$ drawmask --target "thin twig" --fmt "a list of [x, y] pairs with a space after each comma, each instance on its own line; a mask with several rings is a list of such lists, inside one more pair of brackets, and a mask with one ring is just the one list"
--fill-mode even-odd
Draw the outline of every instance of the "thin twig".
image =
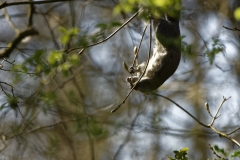
[[228, 135], [232, 134], [237, 131], [240, 130], [240, 127], [239, 127], [234, 130], [226, 134]]
[[[28, 27], [31, 27], [33, 24], [33, 15], [35, 11], [34, 5], [32, 2], [29, 6], [28, 15]], [[30, 0], [31, 3], [33, 0]]]
[[51, 3], [69, 1], [75, 1], [73, 0], [44, 0], [42, 1], [30, 1], [16, 2], [9, 2], [5, 1], [1, 4], [0, 5], [0, 9], [5, 8], [11, 6], [20, 5], [35, 4], [42, 4]]
[[98, 42], [87, 46], [83, 48], [78, 48], [80, 47], [69, 49], [71, 50], [67, 50], [66, 53], [67, 54], [72, 51], [76, 50], [81, 49], [78, 54], [82, 54], [86, 48], [89, 48], [104, 42], [108, 40], [112, 37], [127, 24], [142, 12], [142, 10], [140, 10], [134, 14], [131, 18], [124, 23], [115, 31], [106, 38]]
[[142, 34], [142, 38], [141, 39], [138, 47], [137, 48], [136, 54], [133, 61], [132, 66], [133, 68], [135, 66], [136, 60], [138, 57], [138, 56], [142, 42], [147, 28], [147, 25], [146, 25]]
[[5, 17], [9, 24], [12, 28], [17, 34], [21, 32], [20, 31], [15, 25], [11, 19], [11, 18], [7, 12], [7, 10], [5, 7], [3, 10], [3, 13]]
[[235, 139], [230, 137], [226, 134], [222, 132], [217, 130], [215, 127], [211, 126], [209, 126], [215, 133], [219, 134], [220, 137], [226, 137], [224, 138], [228, 139], [240, 147], [240, 143], [236, 140]]
[[150, 19], [150, 33], [149, 48], [148, 57], [147, 61], [146, 66], [143, 72], [136, 83], [135, 84], [131, 89], [127, 96], [125, 98], [122, 102], [122, 103], [119, 104], [116, 108], [111, 111], [111, 113], [113, 113], [118, 110], [121, 106], [122, 105], [123, 105], [134, 89], [138, 83], [144, 75], [148, 66], [150, 58], [152, 43], [152, 27], [151, 23], [152, 23]]
[[[24, 71], [18, 70], [14, 70], [4, 69], [0, 68], [0, 70], [8, 72], [14, 72], [25, 73]], [[35, 72], [28, 72], [25, 74], [28, 74], [30, 76], [35, 75], [37, 73]]]
[[201, 125], [207, 128], [209, 128], [209, 126], [205, 124], [200, 121], [185, 109], [177, 103], [171, 99], [162, 95], [156, 93], [152, 93], [152, 94], [157, 96], [162, 97], [168, 100], [174, 104], [186, 113]]
[[132, 133], [131, 129], [132, 130], [138, 118], [138, 117], [143, 113], [141, 112], [137, 114], [132, 121], [132, 122], [127, 135], [125, 139], [119, 147], [115, 154], [113, 159], [115, 160], [120, 153], [128, 142], [129, 142], [129, 141], [131, 137]]
[[219, 158], [224, 160], [228, 160], [227, 159], [223, 158], [216, 153], [213, 147], [209, 144], [210, 149], [213, 151], [213, 155], [214, 154]]
[[235, 25], [233, 29], [231, 28], [229, 28], [224, 26], [222, 27], [228, 30], [236, 31], [240, 31], [240, 29], [238, 29], [236, 25]]
[[[220, 109], [225, 101], [226, 101], [231, 97], [227, 98], [223, 97], [223, 100], [221, 104], [218, 109], [217, 113], [216, 113], [215, 117], [213, 117], [212, 123], [208, 125], [205, 124], [201, 122], [190, 113], [178, 104], [169, 98], [161, 95], [160, 94], [152, 93], [154, 95], [162, 97], [172, 102], [173, 103], [182, 110], [186, 113], [201, 125], [207, 128], [211, 128], [215, 133], [219, 134], [220, 137], [226, 137], [224, 138], [228, 139], [240, 147], [240, 143], [236, 140], [235, 139], [228, 136], [230, 133], [231, 135], [231, 132], [227, 134], [223, 133], [224, 132], [219, 131], [214, 127], [212, 126], [214, 121], [215, 121], [216, 118]], [[232, 132], [235, 132], [240, 129], [240, 127], [235, 130]]]
[[223, 97], [223, 101], [222, 102], [218, 108], [218, 109], [215, 115], [212, 119], [212, 122], [208, 125], [211, 126], [212, 126], [214, 122], [218, 117], [218, 114], [221, 108], [225, 101], [226, 101], [232, 97], [227, 98]]

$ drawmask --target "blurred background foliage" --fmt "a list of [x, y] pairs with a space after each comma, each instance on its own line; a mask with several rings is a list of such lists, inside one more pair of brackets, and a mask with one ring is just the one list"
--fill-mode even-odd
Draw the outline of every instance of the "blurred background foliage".
[[[116, 112], [111, 115], [110, 111], [119, 104], [126, 96], [130, 89], [125, 77], [129, 76], [122, 65], [124, 61], [129, 67], [134, 58], [133, 48], [139, 44], [144, 25], [144, 15], [137, 17], [110, 39], [105, 42], [90, 48], [86, 47], [107, 37], [129, 18], [136, 11], [140, 4], [153, 14], [159, 16], [166, 12], [173, 15], [178, 14], [181, 9], [180, 24], [182, 40], [182, 58], [178, 69], [172, 77], [159, 88], [156, 92], [174, 100], [205, 124], [210, 123], [212, 119], [203, 106], [208, 101], [210, 113], [215, 113], [222, 100], [222, 96], [231, 97], [223, 106], [220, 112], [221, 116], [215, 121], [214, 126], [224, 132], [229, 132], [240, 126], [240, 114], [239, 110], [240, 94], [240, 57], [239, 53], [240, 5], [240, 0], [181, 0], [124, 0], [120, 2], [116, 0], [66, 1], [60, 1], [52, 3], [29, 5], [13, 5], [1, 9], [0, 16], [1, 25], [0, 48], [2, 53], [18, 35], [21, 30], [32, 26], [37, 31], [38, 35], [25, 37], [11, 53], [9, 57], [1, 58], [0, 73], [0, 86], [2, 91], [0, 97], [0, 159], [97, 159], [101, 160], [112, 159], [168, 159], [172, 157], [186, 159], [219, 159], [218, 154], [225, 158], [239, 157], [239, 147], [232, 142], [221, 137], [210, 129], [203, 127], [169, 101], [151, 94], [147, 95], [134, 91], [122, 107]], [[149, 48], [149, 32], [143, 41], [139, 55], [139, 62], [146, 61]], [[240, 142], [240, 130], [230, 135]], [[8, 0], [7, 3], [23, 1]], [[80, 54], [82, 48], [87, 48]], [[0, 0], [0, 4], [6, 1]]]

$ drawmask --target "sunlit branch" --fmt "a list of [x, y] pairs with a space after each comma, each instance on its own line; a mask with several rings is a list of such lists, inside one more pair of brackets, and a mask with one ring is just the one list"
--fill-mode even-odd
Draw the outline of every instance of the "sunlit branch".
[[191, 117], [201, 125], [207, 128], [209, 128], [209, 126], [205, 124], [200, 121], [194, 116], [181, 106], [177, 103], [171, 99], [162, 95], [155, 93], [151, 93], [154, 95], [164, 98], [168, 100], [174, 104], [179, 108], [189, 115]]
[[15, 25], [11, 19], [11, 18], [7, 12], [7, 9], [4, 8], [3, 11], [3, 13], [5, 17], [9, 24], [12, 28], [17, 34], [21, 32], [20, 31]]
[[167, 97], [160, 95], [161, 94], [151, 93], [154, 95], [162, 97], [168, 100], [173, 103], [182, 110], [186, 113], [201, 125], [207, 128], [211, 128], [215, 133], [219, 134], [220, 137], [226, 137], [224, 138], [228, 139], [240, 147], [240, 143], [236, 140], [234, 138], [227, 136], [235, 132], [240, 129], [240, 127], [231, 132], [227, 134], [224, 133], [218, 130], [214, 127], [213, 126], [214, 122], [218, 116], [218, 114], [222, 106], [230, 97], [228, 98], [223, 97], [223, 101], [222, 102], [218, 108], [218, 109], [215, 115], [212, 119], [212, 122], [208, 125], [205, 124], [200, 121], [190, 113], [181, 106], [174, 101]]
[[82, 54], [86, 48], [89, 48], [102, 43], [108, 40], [112, 37], [119, 31], [127, 24], [142, 12], [142, 10], [140, 10], [134, 14], [131, 18], [124, 23], [115, 31], [106, 38], [96, 43], [89, 45], [88, 46], [79, 48], [80, 47], [76, 48], [73, 48], [66, 51], [66, 55], [67, 54], [72, 51], [76, 50], [81, 49], [78, 54]]
[[116, 108], [111, 111], [111, 113], [113, 113], [118, 110], [121, 106], [122, 105], [123, 105], [134, 89], [144, 75], [147, 69], [149, 63], [151, 51], [152, 43], [152, 27], [151, 23], [152, 23], [150, 20], [150, 32], [149, 45], [149, 49], [147, 62], [143, 72], [136, 83], [134, 85], [131, 89], [127, 96], [125, 98], [121, 103], [122, 104], [119, 104]]
[[212, 122], [208, 125], [211, 126], [212, 126], [214, 122], [220, 115], [218, 115], [219, 112], [221, 108], [225, 101], [226, 101], [230, 98], [232, 97], [227, 98], [223, 97], [223, 100], [218, 109], [214, 117], [212, 117]]

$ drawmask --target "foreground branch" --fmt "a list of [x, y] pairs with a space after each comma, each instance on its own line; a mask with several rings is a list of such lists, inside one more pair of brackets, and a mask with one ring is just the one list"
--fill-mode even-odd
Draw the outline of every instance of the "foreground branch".
[[[231, 134], [239, 130], [240, 128], [240, 127], [239, 127], [233, 131], [232, 131], [229, 133], [224, 133], [218, 130], [214, 127], [213, 126], [213, 125], [215, 121], [219, 116], [218, 114], [220, 110], [223, 105], [230, 97], [228, 98], [223, 97], [223, 100], [218, 108], [216, 113], [214, 117], [210, 116], [212, 117], [212, 119], [211, 123], [207, 125], [198, 120], [198, 119], [186, 110], [181, 106], [174, 101], [169, 98], [159, 94], [153, 93], [153, 94], [157, 96], [162, 97], [168, 100], [174, 104], [186, 113], [201, 125], [207, 128], [210, 128], [211, 129], [221, 137], [223, 137], [227, 139], [228, 139], [234, 143], [238, 146], [240, 147], [240, 143], [235, 139], [229, 136]], [[211, 116], [212, 115], [209, 110], [207, 111], [209, 112]]]
[[34, 4], [40, 4], [53, 3], [58, 2], [71, 1], [75, 1], [73, 0], [46, 0], [42, 1], [30, 1], [16, 2], [9, 2], [5, 1], [1, 4], [0, 5], [0, 9], [5, 8], [9, 6], [21, 5]]
[[36, 30], [30, 27], [31, 28], [27, 28], [26, 30], [20, 32], [17, 36], [12, 42], [8, 44], [8, 47], [1, 51], [0, 52], [0, 58], [2, 58], [9, 57], [10, 53], [14, 50], [21, 41], [28, 36], [36, 35], [39, 33]]

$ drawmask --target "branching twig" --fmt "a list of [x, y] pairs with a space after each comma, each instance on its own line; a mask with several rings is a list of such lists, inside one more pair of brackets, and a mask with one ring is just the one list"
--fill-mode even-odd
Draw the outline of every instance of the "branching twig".
[[239, 30], [235, 24], [233, 29], [231, 28], [229, 28], [224, 26], [222, 27], [228, 30], [237, 31], [239, 31], [240, 33], [240, 28]]
[[8, 98], [9, 96], [11, 95], [7, 93], [4, 89], [2, 85], [3, 84], [4, 84], [10, 87], [11, 88], [12, 98], [17, 101], [12, 104], [8, 102], [11, 108], [13, 108], [15, 111], [16, 107], [20, 113], [23, 119], [23, 115], [17, 103], [18, 103], [17, 100], [17, 99], [14, 94], [13, 88], [14, 87], [6, 82], [0, 82], [0, 87], [1, 89]]
[[127, 135], [125, 139], [119, 147], [115, 154], [113, 159], [115, 160], [124, 147], [129, 141], [131, 137], [132, 131], [131, 131], [133, 128], [138, 118], [141, 114], [143, 112], [141, 112], [137, 114], [134, 118], [132, 122], [129, 130]]
[[134, 89], [138, 83], [144, 75], [147, 69], [149, 63], [151, 51], [152, 39], [152, 27], [151, 23], [152, 23], [150, 20], [150, 32], [149, 49], [147, 62], [145, 68], [143, 72], [136, 83], [135, 84], [131, 89], [127, 96], [125, 98], [122, 102], [122, 103], [117, 106], [116, 108], [111, 111], [111, 113], [113, 113], [118, 110], [121, 106], [123, 104], [124, 104], [127, 99], [130, 95], [131, 93]]
[[223, 160], [227, 160], [228, 159], [223, 158], [216, 153], [213, 147], [209, 144], [210, 149], [212, 150], [214, 155], [215, 155], [219, 158]]
[[138, 57], [138, 56], [142, 42], [147, 28], [147, 25], [146, 25], [143, 31], [141, 40], [140, 41], [139, 46], [137, 48], [136, 52], [132, 65], [132, 67], [134, 67], [137, 59]]
[[81, 48], [77, 47], [79, 48], [73, 48], [69, 50], [66, 51], [66, 55], [67, 54], [72, 51], [76, 50], [81, 49], [78, 54], [82, 54], [86, 48], [90, 48], [91, 47], [99, 44], [104, 42], [108, 40], [112, 37], [127, 24], [142, 12], [142, 10], [140, 10], [134, 14], [131, 18], [124, 23], [115, 31], [106, 38], [96, 43], [89, 45], [85, 47]]
[[223, 100], [218, 109], [214, 117], [212, 117], [212, 122], [208, 125], [211, 126], [212, 126], [214, 122], [220, 115], [218, 115], [219, 112], [221, 108], [225, 101], [226, 101], [232, 97], [227, 98], [223, 97]]
[[209, 128], [208, 125], [205, 124], [200, 121], [185, 109], [177, 103], [169, 98], [162, 95], [156, 93], [152, 93], [152, 94], [157, 96], [162, 97], [168, 100], [174, 104], [186, 113], [201, 125], [205, 127]]
[[153, 93], [154, 95], [162, 97], [172, 102], [173, 103], [182, 110], [186, 113], [201, 125], [207, 128], [211, 128], [215, 133], [219, 134], [220, 137], [226, 137], [224, 138], [228, 139], [240, 147], [240, 143], [236, 140], [235, 139], [230, 137], [229, 135], [235, 132], [240, 129], [240, 127], [229, 133], [226, 133], [228, 134], [222, 132], [218, 130], [214, 127], [213, 126], [214, 122], [218, 116], [218, 114], [222, 106], [230, 97], [228, 98], [223, 97], [223, 100], [218, 109], [214, 117], [213, 118], [211, 123], [207, 125], [203, 123], [200, 121], [190, 113], [178, 104], [169, 98], [155, 93]]

